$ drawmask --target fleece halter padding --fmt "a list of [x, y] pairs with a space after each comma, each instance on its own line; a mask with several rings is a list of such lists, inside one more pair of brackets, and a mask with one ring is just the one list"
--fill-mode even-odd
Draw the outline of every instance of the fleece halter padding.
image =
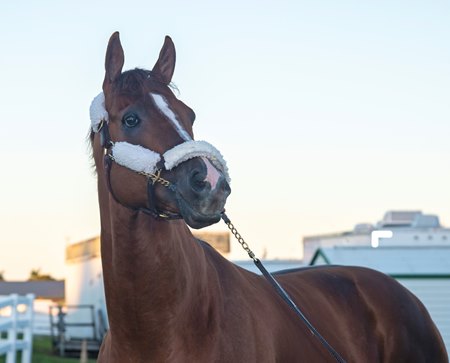
[[112, 155], [116, 163], [137, 172], [142, 172], [150, 174], [154, 174], [157, 169], [157, 164], [161, 159], [159, 154], [151, 150], [145, 148], [139, 145], [135, 145], [125, 142], [116, 142], [112, 147]]
[[212, 145], [205, 141], [199, 141], [191, 140], [180, 144], [165, 152], [163, 156], [165, 163], [165, 167], [167, 170], [171, 170], [180, 164], [190, 159], [197, 157], [204, 157], [210, 160], [213, 165], [223, 173], [227, 181], [230, 182], [227, 165], [221, 153]]
[[97, 133], [102, 122], [102, 121], [109, 122], [109, 117], [105, 107], [105, 98], [103, 92], [101, 92], [95, 97], [91, 103], [90, 110], [91, 127], [93, 132]]
[[[127, 142], [115, 142], [111, 150], [112, 156], [116, 163], [136, 172], [141, 172], [153, 174], [158, 170], [157, 163], [164, 159], [164, 165], [166, 170], [171, 170], [180, 164], [190, 159], [197, 157], [204, 157], [210, 160], [213, 165], [223, 173], [228, 183], [230, 179], [226, 162], [220, 152], [212, 145], [205, 141], [188, 140], [164, 152], [163, 157], [158, 153], [142, 146], [131, 144]], [[102, 122], [109, 122], [109, 117], [104, 104], [105, 100], [103, 92], [93, 99], [90, 108], [91, 127], [94, 133], [99, 132]], [[160, 104], [156, 103], [156, 107], [160, 108]], [[155, 94], [152, 94], [152, 98], [155, 99]], [[163, 115], [169, 111], [164, 110]]]

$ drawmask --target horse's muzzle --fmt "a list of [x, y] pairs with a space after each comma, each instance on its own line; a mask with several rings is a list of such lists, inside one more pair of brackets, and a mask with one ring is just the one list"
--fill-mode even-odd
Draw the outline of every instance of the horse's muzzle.
[[178, 179], [177, 184], [177, 200], [179, 211], [188, 225], [193, 228], [198, 229], [218, 222], [224, 209], [227, 198], [232, 191], [224, 175], [219, 171], [215, 169], [211, 170], [207, 161], [202, 158], [196, 158], [185, 163], [189, 165], [189, 173], [178, 173], [182, 180]]

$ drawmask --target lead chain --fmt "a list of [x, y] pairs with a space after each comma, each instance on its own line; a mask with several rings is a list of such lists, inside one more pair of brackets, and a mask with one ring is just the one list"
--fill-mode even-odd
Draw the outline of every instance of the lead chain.
[[160, 176], [161, 172], [161, 170], [159, 170], [155, 173], [157, 174], [142, 172], [136, 172], [139, 174], [145, 176], [150, 179], [152, 180], [153, 184], [158, 183], [162, 184], [163, 186], [168, 187], [171, 183], [167, 180], [163, 178]]
[[247, 253], [252, 260], [256, 262], [256, 261], [260, 261], [258, 259], [240, 234], [235, 227], [228, 218], [225, 213], [222, 213], [222, 218], [230, 230], [233, 235], [234, 235], [238, 242]]

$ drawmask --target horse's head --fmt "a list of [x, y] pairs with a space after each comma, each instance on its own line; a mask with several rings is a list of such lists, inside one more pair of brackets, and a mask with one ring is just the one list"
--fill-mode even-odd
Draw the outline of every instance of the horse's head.
[[94, 155], [98, 174], [104, 173], [106, 182], [112, 195], [118, 203], [130, 208], [149, 212], [157, 217], [180, 216], [193, 228], [201, 228], [219, 221], [227, 198], [230, 192], [228, 172], [222, 156], [212, 145], [202, 141], [194, 141], [192, 127], [195, 117], [193, 110], [176, 98], [169, 86], [174, 71], [175, 61], [175, 49], [171, 39], [167, 36], [157, 61], [151, 71], [136, 69], [123, 72], [124, 54], [117, 32], [110, 37], [106, 55], [103, 93], [95, 98], [91, 107], [92, 137], [94, 144]]

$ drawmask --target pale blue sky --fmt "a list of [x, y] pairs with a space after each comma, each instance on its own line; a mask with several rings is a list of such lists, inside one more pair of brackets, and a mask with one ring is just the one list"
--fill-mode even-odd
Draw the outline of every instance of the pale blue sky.
[[[446, 1], [229, 1], [225, 2], [149, 1], [19, 1], [0, 3], [0, 95], [1, 117], [0, 150], [3, 155], [0, 195], [0, 268], [9, 279], [26, 277], [31, 268], [39, 267], [59, 277], [64, 277], [64, 244], [97, 235], [99, 228], [95, 179], [90, 168], [85, 139], [89, 127], [88, 108], [91, 100], [101, 89], [106, 44], [112, 32], [119, 30], [126, 57], [125, 68], [152, 68], [166, 33], [172, 37], [177, 49], [177, 64], [173, 80], [180, 90], [180, 98], [196, 110], [196, 137], [212, 143], [220, 149], [229, 163], [233, 189], [227, 208], [231, 217], [258, 254], [266, 247], [270, 257], [301, 257], [300, 240], [305, 235], [349, 229], [357, 222], [376, 222], [387, 209], [419, 209], [440, 215], [442, 223], [450, 226], [450, 142], [450, 45], [450, 3]], [[245, 257], [233, 241], [233, 257]]]

